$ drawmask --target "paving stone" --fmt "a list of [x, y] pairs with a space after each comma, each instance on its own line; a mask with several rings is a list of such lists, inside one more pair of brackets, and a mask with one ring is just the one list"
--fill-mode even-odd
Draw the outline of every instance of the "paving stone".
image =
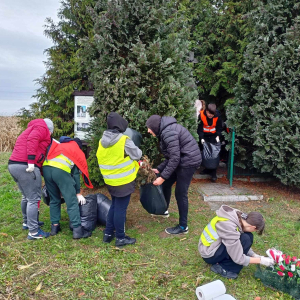
[[245, 188], [230, 188], [229, 184], [215, 183], [201, 183], [199, 186], [198, 191], [205, 201], [210, 202], [214, 201], [219, 202], [233, 202], [242, 201], [259, 200], [263, 200], [263, 195], [253, 195], [251, 191]]

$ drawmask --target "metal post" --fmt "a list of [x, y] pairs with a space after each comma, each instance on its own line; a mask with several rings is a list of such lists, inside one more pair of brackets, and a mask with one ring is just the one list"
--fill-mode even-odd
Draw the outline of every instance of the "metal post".
[[232, 128], [232, 142], [231, 151], [230, 168], [230, 187], [232, 187], [233, 179], [233, 174], [234, 158], [234, 153], [235, 137], [235, 130], [236, 129]]

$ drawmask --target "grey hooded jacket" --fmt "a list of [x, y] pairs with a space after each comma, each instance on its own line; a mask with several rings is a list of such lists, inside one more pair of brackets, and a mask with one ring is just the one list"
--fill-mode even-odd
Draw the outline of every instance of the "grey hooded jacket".
[[[134, 192], [135, 188], [135, 181], [132, 182], [121, 186], [113, 186], [107, 185], [108, 190], [111, 195], [117, 197], [124, 197]], [[123, 135], [123, 134], [113, 129], [109, 129], [105, 131], [104, 132], [101, 140], [101, 144], [104, 148], [108, 148], [112, 146], [118, 142]], [[124, 156], [127, 155], [133, 160], [138, 160], [140, 159], [142, 155], [142, 151], [135, 145], [131, 139], [126, 139], [125, 147]]]
[[231, 207], [226, 205], [222, 205], [220, 209], [216, 211], [217, 216], [228, 219], [228, 221], [221, 221], [216, 223], [216, 230], [219, 236], [220, 237], [209, 246], [203, 245], [200, 238], [198, 246], [198, 250], [203, 258], [208, 258], [213, 256], [222, 243], [224, 244], [229, 255], [235, 263], [240, 265], [247, 266], [250, 261], [250, 257], [244, 254], [242, 246], [240, 240], [240, 236], [243, 231], [237, 215], [237, 210]]

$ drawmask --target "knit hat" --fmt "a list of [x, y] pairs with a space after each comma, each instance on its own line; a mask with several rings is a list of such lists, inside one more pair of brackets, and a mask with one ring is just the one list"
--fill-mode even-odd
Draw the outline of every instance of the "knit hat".
[[54, 127], [53, 123], [49, 118], [45, 118], [44, 120], [50, 132], [53, 133]]
[[146, 122], [146, 126], [153, 131], [153, 132], [157, 137], [159, 134], [160, 130], [161, 116], [157, 115], [152, 115]]

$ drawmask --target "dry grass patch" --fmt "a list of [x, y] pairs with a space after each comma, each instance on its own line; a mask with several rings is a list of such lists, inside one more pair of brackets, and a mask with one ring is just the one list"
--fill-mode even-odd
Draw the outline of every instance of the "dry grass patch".
[[19, 118], [14, 116], [12, 117], [0, 116], [0, 129], [1, 127], [0, 136], [0, 152], [11, 152], [13, 149], [17, 138], [21, 131], [21, 128], [18, 123], [19, 122]]

